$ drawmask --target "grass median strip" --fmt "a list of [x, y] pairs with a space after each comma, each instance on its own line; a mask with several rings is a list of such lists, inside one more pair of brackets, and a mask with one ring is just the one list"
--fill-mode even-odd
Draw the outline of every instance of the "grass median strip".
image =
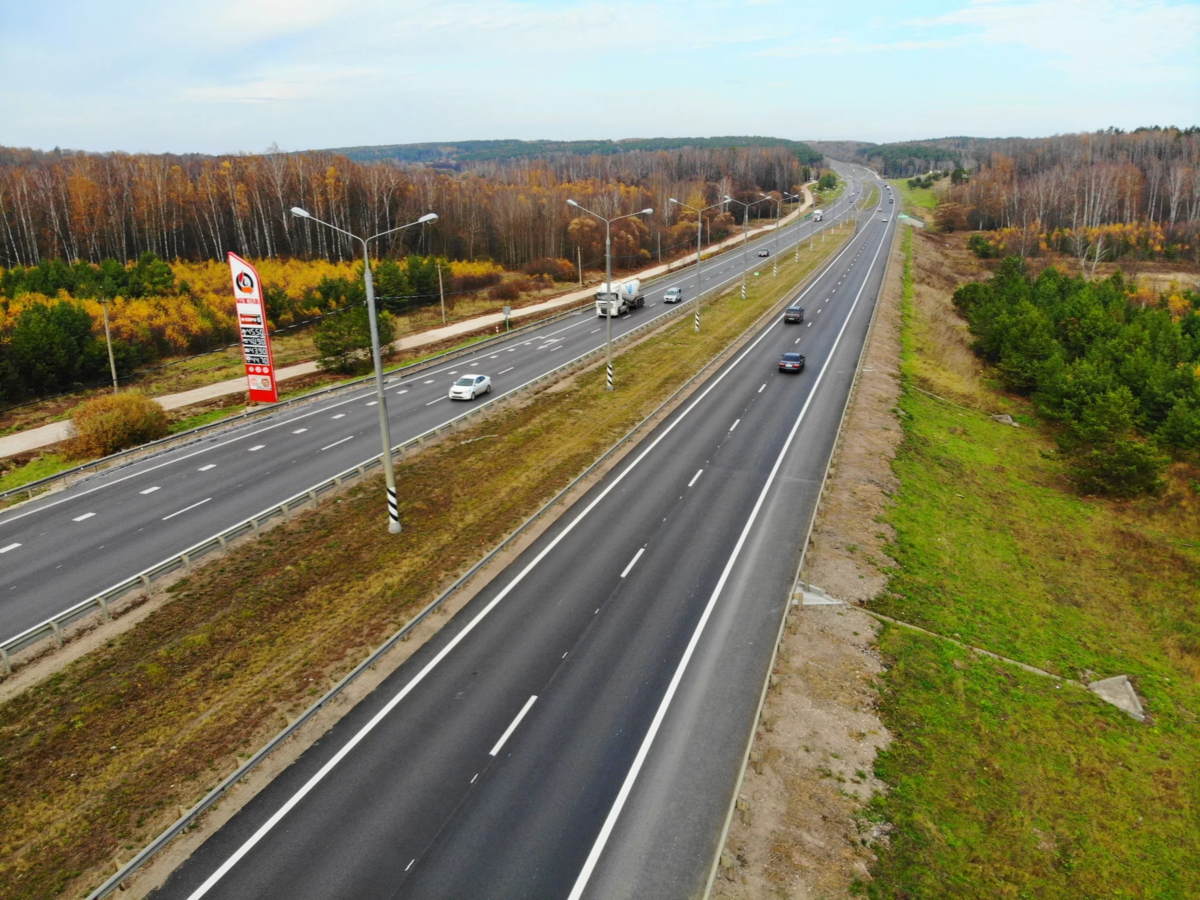
[[397, 476], [403, 535], [387, 535], [381, 480], [375, 479], [209, 564], [172, 588], [174, 598], [135, 627], [0, 708], [0, 801], [6, 812], [0, 846], [0, 879], [7, 897], [81, 896], [117, 853], [124, 859], [177, 817], [177, 806], [190, 805], [349, 668], [676, 389], [839, 245], [836, 239], [781, 265], [781, 278], [755, 279], [746, 301], [736, 291], [703, 309], [703, 332], [694, 335], [690, 314], [622, 353], [616, 363], [616, 392], [604, 392], [602, 368], [583, 373], [462, 430], [460, 440], [440, 444], [399, 463]]

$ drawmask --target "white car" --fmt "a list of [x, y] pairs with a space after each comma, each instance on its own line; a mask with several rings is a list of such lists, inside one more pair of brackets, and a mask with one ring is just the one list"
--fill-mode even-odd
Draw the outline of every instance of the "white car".
[[474, 400], [478, 395], [490, 393], [492, 385], [488, 375], [466, 375], [459, 378], [451, 387], [448, 395], [450, 400]]
[[672, 304], [682, 302], [682, 289], [679, 287], [671, 287], [664, 292], [663, 301], [666, 304]]

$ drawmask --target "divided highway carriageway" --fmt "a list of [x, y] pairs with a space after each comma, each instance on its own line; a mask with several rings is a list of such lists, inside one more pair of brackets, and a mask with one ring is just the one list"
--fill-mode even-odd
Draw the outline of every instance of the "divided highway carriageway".
[[[546, 898], [552, 900], [697, 897], [704, 892], [807, 528], [876, 301], [896, 225], [875, 208], [861, 214], [859, 232], [802, 295], [807, 321], [796, 326], [774, 317], [429, 641], [199, 847], [152, 896], [171, 900], [286, 898]], [[548, 342], [597, 327], [589, 317], [572, 329], [518, 345], [529, 358], [567, 352]], [[801, 375], [778, 372], [780, 353], [795, 349], [808, 356]], [[485, 361], [498, 372], [511, 364], [505, 353]]]
[[[0, 513], [0, 641], [13, 638], [71, 607], [323, 481], [380, 454], [378, 421], [373, 387], [365, 386], [328, 399], [278, 411], [196, 441], [78, 481], [69, 488]], [[391, 378], [386, 386], [392, 440], [399, 444], [466, 414], [471, 405], [446, 399], [451, 382], [465, 374], [491, 375], [494, 397], [505, 394], [604, 344], [604, 322], [586, 309], [574, 317], [564, 318], [406, 378]], [[680, 286], [685, 301], [695, 296], [694, 266], [653, 282], [646, 291], [647, 307], [613, 322], [614, 338], [670, 311], [660, 300], [667, 287]], [[703, 287], [706, 292], [741, 278], [742, 254], [739, 247], [703, 263]], [[779, 231], [780, 248], [811, 238], [849, 207], [859, 179], [851, 176], [852, 183], [824, 222], [802, 221]], [[754, 256], [760, 247], [774, 247], [774, 234], [750, 242], [751, 266], [765, 262]]]

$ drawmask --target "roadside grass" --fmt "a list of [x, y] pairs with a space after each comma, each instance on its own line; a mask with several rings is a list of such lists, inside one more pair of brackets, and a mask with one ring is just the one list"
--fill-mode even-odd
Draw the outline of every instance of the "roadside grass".
[[381, 480], [374, 479], [206, 565], [171, 588], [174, 597], [139, 624], [0, 707], [0, 800], [6, 821], [0, 841], [0, 879], [7, 899], [81, 895], [98, 881], [116, 852], [125, 857], [176, 818], [177, 805], [189, 805], [293, 716], [637, 422], [842, 243], [835, 239], [794, 261], [783, 256], [780, 277], [753, 278], [745, 301], [736, 290], [704, 307], [702, 333], [694, 335], [690, 314], [618, 356], [615, 392], [602, 391], [602, 369], [584, 372], [493, 415], [398, 464], [399, 505], [405, 531], [397, 537], [386, 534]]
[[36, 457], [27, 463], [11, 468], [0, 477], [0, 492], [9, 490], [39, 479], [48, 477], [76, 465], [76, 462], [60, 454], [48, 453]]
[[903, 206], [908, 209], [916, 209], [921, 218], [932, 224], [932, 214], [938, 204], [938, 192], [933, 188], [909, 188], [907, 182], [907, 178], [888, 180], [902, 200]]
[[[894, 465], [902, 485], [885, 520], [896, 530], [890, 553], [899, 565], [874, 610], [1078, 681], [1128, 673], [1147, 708], [1148, 721], [1139, 723], [1075, 685], [1058, 683], [928, 636], [886, 625], [879, 646], [889, 663], [880, 708], [895, 741], [877, 760], [877, 771], [892, 789], [874, 801], [872, 814], [895, 826], [864, 891], [872, 897], [1179, 898], [1200, 896], [1200, 591], [1200, 498], [1186, 483], [1196, 472], [1176, 466], [1164, 496], [1117, 504], [1070, 494], [1050, 437], [1026, 408], [1021, 429], [996, 423], [983, 412], [938, 400], [914, 389], [915, 383], [945, 367], [944, 380], [966, 384], [973, 377], [958, 370], [962, 347], [939, 343], [932, 335], [955, 335], [932, 327], [949, 301], [945, 292], [916, 290], [907, 276], [904, 293], [904, 440]], [[988, 393], [982, 380], [959, 396]], [[1020, 398], [1004, 399], [1020, 410]]]

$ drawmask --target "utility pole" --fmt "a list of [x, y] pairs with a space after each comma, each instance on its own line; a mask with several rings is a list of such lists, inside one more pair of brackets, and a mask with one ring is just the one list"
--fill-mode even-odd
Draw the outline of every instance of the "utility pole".
[[698, 209], [687, 204], [681, 202], [674, 198], [669, 198], [669, 202], [692, 210], [697, 212], [697, 249], [696, 272], [696, 291], [694, 317], [694, 329], [697, 334], [700, 330], [700, 299], [702, 292], [701, 259], [702, 255], [702, 244], [703, 212], [721, 207], [723, 203], [714, 204], [703, 209]]
[[444, 291], [442, 273], [440, 262], [437, 264], [439, 287], [439, 292], [441, 309], [441, 313], [444, 325], [446, 324], [447, 320], [444, 296]]
[[107, 305], [109, 300], [106, 298], [101, 300], [102, 309], [108, 356], [113, 385], [114, 395], [119, 394], [118, 384], [118, 380], [110, 332], [109, 323], [107, 312]]

